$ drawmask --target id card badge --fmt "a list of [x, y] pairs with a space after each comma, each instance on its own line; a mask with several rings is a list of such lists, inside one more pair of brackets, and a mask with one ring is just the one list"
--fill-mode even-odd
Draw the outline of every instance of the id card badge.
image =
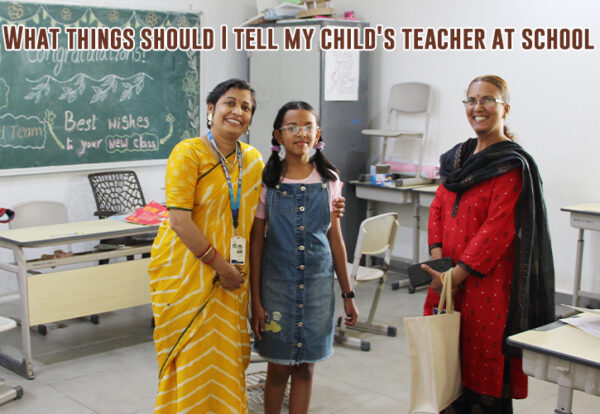
[[246, 241], [243, 237], [239, 236], [235, 236], [231, 238], [230, 261], [231, 265], [245, 265], [246, 251]]

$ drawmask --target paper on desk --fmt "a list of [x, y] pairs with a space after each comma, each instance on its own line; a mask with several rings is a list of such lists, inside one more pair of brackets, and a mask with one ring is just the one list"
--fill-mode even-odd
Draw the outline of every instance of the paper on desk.
[[561, 304], [561, 306], [579, 311], [581, 312], [592, 313], [600, 315], [600, 309], [590, 309], [576, 306], [564, 304]]
[[571, 325], [580, 329], [588, 333], [600, 338], [600, 315], [596, 315], [587, 317], [582, 317], [579, 315], [573, 317], [560, 319], [561, 321]]

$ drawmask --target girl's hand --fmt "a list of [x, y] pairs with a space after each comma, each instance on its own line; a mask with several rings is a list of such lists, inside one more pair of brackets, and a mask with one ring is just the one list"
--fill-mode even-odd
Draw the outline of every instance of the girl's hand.
[[224, 289], [230, 290], [234, 290], [240, 288], [244, 282], [244, 278], [245, 274], [242, 274], [238, 268], [229, 264], [225, 267], [225, 271], [217, 273], [218, 279]]
[[440, 294], [442, 289], [441, 272], [439, 272], [433, 269], [429, 266], [423, 263], [420, 267], [432, 276], [432, 281], [430, 285], [431, 289], [435, 291], [436, 293]]
[[345, 321], [345, 325], [355, 325], [358, 320], [358, 316], [359, 312], [355, 304], [355, 300], [352, 298], [343, 299], [344, 303], [344, 308], [346, 316]]
[[343, 217], [345, 210], [345, 198], [341, 195], [340, 197], [333, 200], [334, 213], [340, 218]]
[[251, 326], [254, 333], [256, 337], [260, 340], [262, 339], [262, 333], [264, 333], [264, 328], [265, 316], [264, 309], [261, 304], [252, 306], [252, 311]]

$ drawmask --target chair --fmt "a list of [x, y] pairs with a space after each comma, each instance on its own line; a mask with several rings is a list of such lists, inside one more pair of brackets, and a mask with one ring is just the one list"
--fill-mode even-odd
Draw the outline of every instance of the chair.
[[[350, 278], [354, 284], [377, 280], [378, 284], [366, 322], [358, 322], [353, 326], [345, 326], [342, 318], [338, 318], [338, 329], [335, 337], [336, 343], [352, 346], [367, 352], [371, 346], [367, 341], [345, 336], [345, 329], [351, 329], [396, 337], [397, 327], [377, 324], [373, 322], [378, 305], [384, 286], [398, 227], [398, 213], [386, 213], [365, 219], [360, 226], [357, 238], [353, 261], [347, 264]], [[383, 263], [381, 268], [361, 266], [360, 262], [363, 255], [380, 255], [383, 254]]]
[[[14, 229], [37, 226], [42, 226], [55, 224], [68, 223], [68, 217], [67, 208], [64, 203], [53, 201], [27, 201], [15, 205], [12, 209], [15, 213], [14, 218], [8, 225], [10, 229]], [[47, 335], [47, 329], [46, 325], [38, 325], [38, 332], [43, 335]], [[90, 315], [91, 322], [95, 324], [99, 323], [99, 315]], [[72, 249], [71, 245], [67, 245], [67, 250], [66, 254], [71, 254]], [[54, 254], [65, 254], [65, 251], [57, 250]], [[39, 272], [33, 271], [28, 272], [32, 274], [39, 274]], [[45, 253], [42, 257], [46, 256]]]
[[96, 204], [97, 210], [94, 214], [102, 219], [115, 215], [129, 213], [134, 211], [138, 208], [145, 206], [146, 202], [137, 176], [134, 171], [111, 171], [109, 172], [104, 172], [89, 174], [88, 177], [93, 193]]
[[[0, 377], [0, 406], [8, 402], [16, 399], [20, 399], [23, 395], [23, 388], [20, 386], [11, 387], [5, 384], [5, 380]], [[0, 332], [4, 332], [15, 328], [17, 325], [16, 321], [12, 319], [0, 316]]]
[[[134, 212], [137, 209], [146, 205], [146, 203], [138, 177], [134, 171], [111, 171], [89, 174], [88, 177], [94, 197], [97, 209], [94, 215], [98, 216], [101, 220], [114, 215], [120, 215]], [[100, 244], [118, 245], [120, 244], [129, 245], [139, 245], [152, 244], [154, 238], [145, 236], [135, 236], [133, 237], [119, 238], [104, 240]], [[108, 263], [108, 259], [100, 261], [100, 264]], [[149, 254], [143, 254], [142, 257], [149, 257]], [[130, 261], [134, 257], [128, 257]]]
[[413, 82], [399, 83], [392, 86], [387, 110], [387, 119], [385, 129], [365, 129], [360, 132], [366, 135], [376, 137], [384, 137], [379, 158], [379, 163], [385, 163], [388, 158], [388, 138], [409, 139], [416, 139], [420, 141], [416, 174], [415, 178], [407, 178], [402, 181], [402, 185], [413, 185], [426, 183], [430, 181], [422, 177], [422, 172], [424, 151], [428, 133], [428, 127], [430, 116], [431, 88], [428, 84]]

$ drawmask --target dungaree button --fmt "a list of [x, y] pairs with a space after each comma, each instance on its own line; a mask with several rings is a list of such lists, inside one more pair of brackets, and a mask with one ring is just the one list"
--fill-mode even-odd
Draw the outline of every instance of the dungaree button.
[[303, 325], [303, 323], [302, 322], [298, 322], [297, 325], [298, 327], [302, 327]]
[[302, 186], [300, 187], [301, 191], [305, 191], [306, 189], [306, 187], [304, 186]]
[[304, 270], [305, 268], [305, 266], [303, 265], [299, 265], [298, 268], [300, 270]]
[[322, 187], [324, 190], [327, 186], [327, 184], [323, 183], [322, 186]]
[[303, 346], [301, 342], [300, 342], [295, 345], [299, 348], [301, 348]]
[[275, 188], [278, 189], [281, 187], [278, 185], [276, 185]]
[[283, 191], [282, 194], [282, 196], [287, 196], [287, 192], [285, 191]]
[[299, 207], [299, 211], [304, 212], [305, 211], [305, 207], [304, 206], [300, 206], [302, 207]]
[[298, 303], [297, 308], [302, 309], [303, 309], [304, 305], [303, 307], [303, 304], [299, 304]]
[[304, 284], [299, 284], [298, 287], [301, 291], [302, 290], [304, 289]]
[[304, 226], [300, 226], [299, 225], [298, 230], [303, 231], [304, 231], [305, 227]]
[[302, 244], [301, 247], [300, 245], [298, 249], [301, 251], [304, 251], [305, 249], [305, 248]]

